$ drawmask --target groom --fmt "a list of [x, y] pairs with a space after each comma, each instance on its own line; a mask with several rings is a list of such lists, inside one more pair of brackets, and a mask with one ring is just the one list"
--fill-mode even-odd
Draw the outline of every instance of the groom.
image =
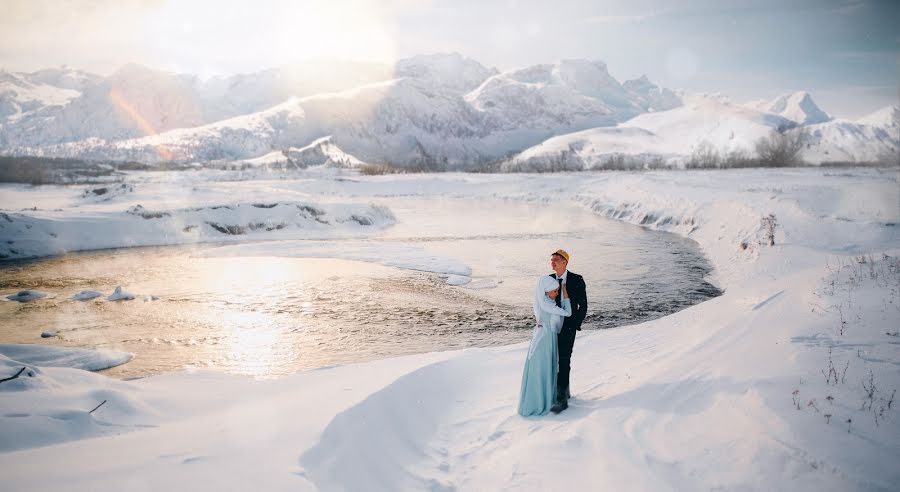
[[[567, 270], [567, 266], [570, 256], [566, 251], [560, 249], [551, 254], [550, 265], [554, 273], [550, 275], [558, 281], [561, 287], [564, 283], [572, 306], [572, 315], [564, 318], [564, 322], [558, 337], [558, 357], [557, 400], [551, 408], [552, 413], [559, 413], [568, 407], [567, 401], [570, 395], [569, 387], [570, 365], [576, 331], [580, 330], [587, 311], [586, 287], [582, 276]], [[556, 301], [557, 306], [561, 306], [562, 288], [560, 288]]]

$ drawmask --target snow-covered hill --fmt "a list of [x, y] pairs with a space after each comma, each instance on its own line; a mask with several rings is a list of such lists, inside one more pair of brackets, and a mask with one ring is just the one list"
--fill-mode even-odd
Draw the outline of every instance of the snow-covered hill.
[[252, 168], [279, 169], [302, 169], [312, 166], [319, 166], [343, 168], [358, 168], [366, 164], [355, 157], [345, 152], [332, 142], [331, 136], [315, 140], [309, 145], [302, 148], [293, 147], [280, 151], [274, 151], [259, 157], [232, 162], [232, 166], [224, 166], [242, 168], [246, 165]]
[[877, 162], [893, 164], [900, 163], [900, 110], [895, 106], [888, 106], [856, 121], [834, 120], [824, 123], [803, 127], [808, 133], [806, 147], [803, 152], [804, 159], [811, 163], [834, 162]]
[[[804, 132], [805, 145], [800, 155], [808, 163], [838, 162], [897, 163], [900, 158], [900, 110], [895, 106], [886, 107], [856, 121], [835, 120], [820, 110], [806, 93], [798, 92], [765, 105], [754, 104], [734, 105], [717, 96], [695, 95], [681, 97], [684, 105], [670, 110], [642, 114], [616, 127], [598, 128], [557, 136], [523, 151], [502, 164], [501, 169], [509, 171], [536, 171], [588, 169], [594, 167], [643, 167], [649, 165], [677, 165], [690, 159], [699, 152], [712, 152], [723, 158], [742, 158], [755, 156], [755, 143], [775, 131]], [[821, 123], [803, 124], [796, 121], [812, 121], [824, 119]], [[760, 111], [753, 107], [769, 108], [774, 111]]]
[[857, 123], [890, 128], [900, 128], [900, 107], [893, 105], [891, 106], [887, 106], [856, 120]]
[[774, 114], [757, 111], [727, 102], [715, 97], [701, 95], [686, 97], [683, 106], [667, 111], [643, 114], [623, 123], [621, 126], [643, 128], [663, 137], [667, 141], [670, 151], [683, 154], [690, 154], [699, 144], [706, 142], [723, 152], [738, 151], [751, 151], [755, 142], [761, 137], [767, 136], [775, 129], [784, 129], [796, 126], [792, 121]]

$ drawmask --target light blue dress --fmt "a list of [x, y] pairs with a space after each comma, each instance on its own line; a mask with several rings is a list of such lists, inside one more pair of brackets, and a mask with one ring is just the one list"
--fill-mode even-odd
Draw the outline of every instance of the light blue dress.
[[523, 372], [518, 409], [518, 413], [523, 416], [546, 415], [555, 401], [557, 383], [558, 363], [557, 333], [554, 327], [562, 324], [561, 316], [571, 316], [571, 304], [569, 299], [563, 298], [561, 307], [553, 306], [542, 306], [541, 313], [541, 323], [536, 328], [530, 345]]

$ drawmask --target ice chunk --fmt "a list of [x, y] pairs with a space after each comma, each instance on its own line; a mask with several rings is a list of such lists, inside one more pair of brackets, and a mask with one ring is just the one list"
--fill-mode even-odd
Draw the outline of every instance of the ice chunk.
[[47, 294], [43, 292], [35, 290], [22, 290], [15, 294], [8, 295], [7, 299], [14, 301], [23, 302], [28, 302], [43, 298], [47, 296]]
[[100, 292], [93, 290], [83, 290], [72, 296], [71, 300], [85, 301], [93, 299], [101, 296], [102, 294]]
[[122, 290], [121, 286], [117, 286], [114, 292], [106, 298], [110, 301], [131, 300], [135, 299], [135, 297], [132, 293]]

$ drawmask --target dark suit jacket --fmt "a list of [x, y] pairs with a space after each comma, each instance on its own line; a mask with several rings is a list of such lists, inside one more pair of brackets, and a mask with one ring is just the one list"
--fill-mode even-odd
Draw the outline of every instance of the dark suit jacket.
[[[586, 316], [587, 310], [586, 286], [582, 276], [569, 271], [566, 278], [566, 287], [572, 307], [572, 315], [564, 318], [564, 322], [562, 327], [562, 331], [569, 330], [581, 330], [581, 326]], [[556, 278], [556, 274], [550, 274], [551, 277]]]

